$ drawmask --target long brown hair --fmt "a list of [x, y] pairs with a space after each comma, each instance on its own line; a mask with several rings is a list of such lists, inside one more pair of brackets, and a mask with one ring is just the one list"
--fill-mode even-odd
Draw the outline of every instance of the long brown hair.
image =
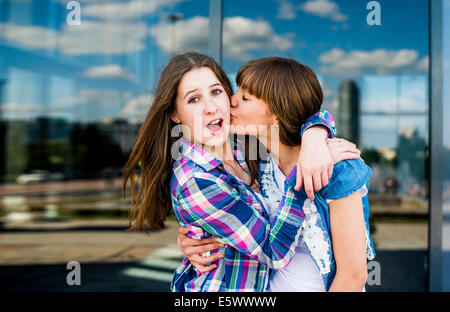
[[[189, 52], [173, 56], [163, 71], [159, 80], [152, 105], [147, 114], [144, 122], [139, 131], [135, 144], [128, 160], [123, 169], [123, 192], [126, 200], [126, 188], [129, 180], [131, 188], [130, 230], [137, 230], [148, 231], [152, 229], [158, 230], [164, 227], [164, 222], [172, 209], [170, 185], [172, 174], [172, 166], [174, 162], [171, 153], [172, 146], [178, 138], [171, 138], [171, 130], [176, 124], [170, 118], [175, 110], [175, 103], [178, 87], [183, 76], [192, 69], [206, 67], [212, 70], [222, 85], [229, 97], [232, 95], [232, 87], [223, 69], [210, 57], [194, 52]], [[140, 166], [141, 174], [138, 182], [136, 170]], [[135, 189], [139, 181], [137, 195]]]
[[300, 63], [292, 59], [277, 57], [268, 57], [252, 60], [240, 68], [236, 77], [236, 81], [237, 85], [259, 99], [267, 103], [271, 112], [278, 118], [279, 124], [279, 133], [281, 143], [290, 146], [295, 146], [301, 144], [301, 138], [300, 133], [302, 125], [306, 119], [320, 110], [323, 99], [322, 89], [318, 80], [313, 70], [307, 66]]

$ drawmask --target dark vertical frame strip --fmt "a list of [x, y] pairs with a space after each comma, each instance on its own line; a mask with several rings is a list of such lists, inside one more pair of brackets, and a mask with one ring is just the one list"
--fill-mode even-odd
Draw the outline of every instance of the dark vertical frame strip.
[[223, 0], [210, 0], [209, 3], [209, 55], [215, 59], [221, 66], [222, 64], [222, 36], [223, 4]]
[[430, 152], [429, 156], [430, 166], [429, 193], [430, 197], [429, 238], [429, 259], [428, 263], [429, 275], [428, 286], [430, 291], [442, 291], [442, 248], [443, 214], [443, 106], [443, 0], [429, 0], [429, 21], [430, 25], [429, 30], [430, 50], [429, 85], [430, 100], [429, 121], [430, 145]]

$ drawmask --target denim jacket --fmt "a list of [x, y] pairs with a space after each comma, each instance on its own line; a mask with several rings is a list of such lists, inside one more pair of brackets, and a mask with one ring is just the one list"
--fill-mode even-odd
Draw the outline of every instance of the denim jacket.
[[[362, 159], [353, 159], [339, 162], [334, 167], [333, 174], [329, 181], [328, 185], [318, 192], [315, 192], [315, 197], [314, 201], [309, 200], [303, 188], [299, 192], [295, 191], [296, 198], [303, 207], [303, 211], [306, 217], [305, 224], [303, 230], [303, 239], [308, 251], [317, 267], [324, 282], [325, 289], [328, 291], [334, 279], [336, 272], [336, 265], [333, 253], [330, 224], [329, 208], [328, 204], [330, 201], [346, 197], [359, 190], [362, 190], [362, 197], [363, 207], [366, 229], [366, 256], [368, 260], [372, 260], [375, 256], [374, 247], [370, 233], [369, 222], [368, 182], [371, 175], [371, 169], [366, 165]], [[269, 158], [268, 160], [260, 161], [259, 166], [261, 174], [260, 181], [262, 195], [267, 198], [276, 198], [278, 190], [273, 171], [273, 161]], [[286, 178], [286, 182], [293, 186], [296, 184], [296, 170], [292, 170], [290, 175]]]

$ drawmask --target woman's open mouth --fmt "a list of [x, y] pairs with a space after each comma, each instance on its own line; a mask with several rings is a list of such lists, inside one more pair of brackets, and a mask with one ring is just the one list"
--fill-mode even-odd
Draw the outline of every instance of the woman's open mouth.
[[218, 119], [212, 120], [207, 126], [208, 129], [213, 133], [217, 133], [221, 131], [222, 129], [223, 123], [223, 119], [219, 118]]

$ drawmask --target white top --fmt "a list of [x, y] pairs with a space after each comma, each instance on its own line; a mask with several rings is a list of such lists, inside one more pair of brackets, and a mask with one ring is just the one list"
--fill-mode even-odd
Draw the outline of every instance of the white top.
[[[324, 282], [317, 267], [305, 246], [303, 239], [303, 229], [302, 231], [293, 258], [287, 267], [279, 270], [274, 270], [270, 283], [270, 287], [267, 291], [284, 292], [325, 292]], [[278, 205], [282, 198], [284, 191], [284, 184], [286, 177], [270, 157], [270, 161], [267, 165], [272, 167], [266, 168], [267, 175], [262, 174], [262, 186], [270, 197], [263, 197], [260, 193], [258, 195], [267, 209], [271, 219], [276, 215], [278, 209]], [[275, 181], [269, 176], [272, 169], [274, 173]]]
[[[271, 278], [268, 291], [279, 292], [324, 292], [326, 291], [323, 279], [320, 272], [324, 268], [319, 268], [316, 264], [307, 248], [304, 235], [308, 235], [308, 242], [315, 241], [315, 237], [310, 237], [320, 235], [314, 226], [315, 223], [314, 204], [311, 200], [304, 208], [306, 215], [306, 219], [303, 225], [294, 256], [289, 264], [286, 268], [274, 271]], [[269, 155], [270, 159], [261, 177], [261, 185], [268, 197], [265, 197], [258, 193], [257, 194], [268, 211], [271, 221], [278, 211], [278, 205], [281, 200], [284, 193], [284, 184], [286, 177]], [[314, 256], [320, 258], [321, 244], [313, 244], [314, 248]], [[364, 194], [368, 190], [364, 187], [360, 191]], [[327, 200], [328, 204], [332, 200]]]

